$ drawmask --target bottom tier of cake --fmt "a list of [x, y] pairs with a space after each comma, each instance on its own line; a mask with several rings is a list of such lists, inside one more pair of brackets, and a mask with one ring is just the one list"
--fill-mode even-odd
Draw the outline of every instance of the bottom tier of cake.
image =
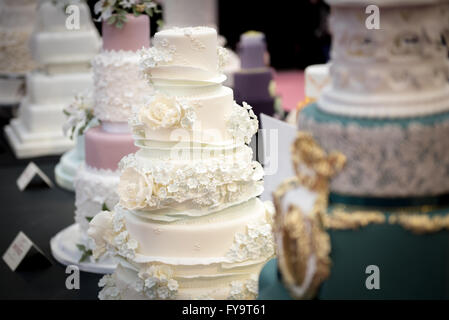
[[59, 155], [73, 147], [74, 143], [68, 137], [64, 136], [62, 129], [60, 128], [54, 131], [48, 131], [42, 132], [38, 131], [30, 132], [19, 117], [18, 119], [12, 119], [10, 124], [4, 128], [6, 137], [14, 153], [17, 158], [25, 158], [52, 155]]
[[111, 253], [119, 258], [120, 263], [113, 275], [104, 277], [99, 285], [103, 288], [98, 296], [102, 299], [253, 299], [257, 296], [258, 275], [262, 267], [274, 254], [274, 247], [271, 224], [273, 209], [271, 203], [263, 203], [256, 198], [243, 203], [206, 216], [166, 222], [159, 222], [138, 217], [129, 212], [125, 212], [117, 206], [115, 212], [104, 212], [96, 216], [90, 224], [89, 234], [95, 241], [94, 257], [106, 253]]
[[220, 264], [210, 265], [179, 265], [175, 266], [162, 264], [153, 264], [144, 269], [119, 260], [118, 266], [113, 274], [103, 277], [99, 284], [102, 288], [98, 297], [103, 300], [119, 299], [126, 300], [170, 299], [187, 300], [235, 299], [242, 300], [250, 300], [257, 298], [258, 288], [258, 275], [265, 261], [246, 266], [238, 266], [223, 268]]

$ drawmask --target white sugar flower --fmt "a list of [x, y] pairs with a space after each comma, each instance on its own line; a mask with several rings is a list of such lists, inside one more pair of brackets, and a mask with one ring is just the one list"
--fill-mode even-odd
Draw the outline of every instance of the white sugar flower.
[[94, 7], [94, 11], [96, 15], [100, 14], [99, 20], [101, 20], [105, 21], [111, 17], [114, 10], [114, 5], [116, 4], [116, 0], [101, 0], [96, 3]]
[[167, 286], [170, 291], [177, 291], [179, 287], [179, 285], [177, 281], [172, 279], [171, 279], [169, 280], [168, 281]]
[[107, 211], [103, 211], [95, 215], [95, 216], [89, 224], [88, 235], [91, 239], [92, 238], [95, 244], [95, 247], [93, 251], [93, 257], [96, 259], [101, 256], [106, 252], [107, 243], [113, 238], [113, 220], [111, 212]]
[[139, 120], [145, 125], [154, 130], [162, 128], [169, 128], [174, 126], [180, 122], [181, 118], [181, 110], [180, 106], [175, 99], [161, 94], [158, 94], [151, 98], [149, 102], [142, 107], [139, 111]]
[[249, 293], [257, 295], [258, 293], [258, 280], [257, 275], [253, 274], [252, 274], [250, 279], [246, 282], [246, 288], [249, 292]]
[[253, 108], [244, 101], [242, 106], [239, 106], [236, 102], [234, 105], [233, 110], [230, 117], [227, 122], [227, 129], [230, 134], [237, 143], [244, 143], [249, 144], [253, 135], [257, 132], [258, 128], [258, 122], [257, 118], [252, 109]]
[[68, 117], [63, 125], [63, 129], [65, 136], [70, 132], [71, 139], [75, 135], [81, 135], [88, 127], [94, 119], [93, 108], [93, 96], [91, 91], [84, 91], [75, 95], [73, 102], [63, 110], [64, 114]]
[[120, 198], [120, 204], [124, 207], [128, 209], [135, 209], [144, 208], [147, 204], [147, 202], [151, 197], [153, 190], [153, 178], [149, 175], [142, 174], [132, 167], [128, 167], [121, 173], [119, 184], [117, 188], [117, 192]]
[[141, 58], [141, 69], [151, 75], [151, 68], [154, 68], [160, 65], [166, 64], [172, 61], [174, 52], [175, 54], [176, 48], [172, 45], [170, 45], [167, 39], [154, 39], [153, 46], [147, 49], [143, 49], [139, 51]]
[[124, 8], [126, 9], [130, 8], [137, 3], [137, 0], [121, 0], [119, 4]]

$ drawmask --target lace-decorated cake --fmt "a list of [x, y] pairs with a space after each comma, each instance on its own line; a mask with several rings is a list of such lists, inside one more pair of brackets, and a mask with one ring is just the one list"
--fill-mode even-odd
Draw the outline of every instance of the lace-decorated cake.
[[[381, 19], [381, 30], [365, 28], [365, 19], [360, 19], [360, 8], [337, 5], [333, 8], [330, 20], [330, 26], [333, 36], [331, 59], [333, 63], [330, 70], [332, 81], [331, 85], [323, 91], [319, 105], [321, 109], [328, 112], [347, 116], [377, 118], [390, 118], [422, 116], [449, 110], [449, 85], [447, 80], [449, 75], [449, 67], [447, 63], [447, 50], [442, 37], [447, 26], [447, 9], [442, 1], [429, 1], [430, 5], [409, 5], [404, 7], [386, 6], [382, 8]], [[368, 94], [371, 99], [365, 99]]]
[[125, 156], [137, 150], [134, 144], [131, 131], [127, 123], [130, 116], [132, 106], [138, 107], [143, 104], [145, 96], [150, 94], [152, 90], [139, 74], [139, 55], [136, 50], [149, 46], [150, 33], [148, 16], [144, 15], [137, 17], [129, 14], [125, 25], [120, 29], [103, 21], [103, 50], [93, 58], [92, 63], [94, 75], [94, 113], [102, 125], [87, 130], [85, 137], [85, 163], [80, 169], [75, 181], [76, 202], [75, 221], [79, 224], [82, 235], [83, 244], [90, 246], [87, 235], [88, 224], [96, 214], [106, 209], [112, 210], [119, 200], [116, 191], [119, 180], [118, 162]]
[[[85, 3], [71, 0], [56, 2], [47, 0], [39, 2], [36, 20], [29, 44], [33, 58], [40, 67], [36, 70], [27, 74], [26, 81], [27, 93], [20, 106], [18, 118], [12, 120], [10, 126], [6, 127], [7, 136], [16, 156], [20, 158], [37, 156], [61, 154], [73, 146], [73, 142], [63, 134], [62, 127], [65, 120], [63, 110], [72, 100], [74, 95], [90, 88], [94, 84], [90, 67], [90, 59], [98, 52], [100, 45], [100, 38], [91, 20], [89, 8]], [[66, 28], [66, 22], [67, 16], [64, 10], [64, 6], [75, 2], [79, 9], [80, 29], [70, 30]]]
[[24, 85], [23, 74], [31, 70], [35, 67], [28, 44], [32, 32], [35, 19], [37, 0], [0, 0], [0, 75], [0, 103], [5, 104], [11, 104], [18, 103], [24, 94]]
[[[273, 268], [271, 274], [262, 281], [261, 299], [281, 298], [272, 295], [289, 292], [294, 298], [303, 299], [448, 299], [448, 284], [443, 280], [448, 269], [449, 192], [449, 147], [446, 137], [449, 133], [449, 115], [447, 54], [448, 0], [326, 0], [331, 6], [331, 27], [333, 35], [331, 70], [331, 84], [325, 88], [317, 102], [309, 105], [300, 112], [298, 136], [292, 147], [292, 158], [296, 176], [284, 181], [273, 194], [276, 207], [277, 268]], [[368, 5], [379, 5], [380, 29], [368, 29], [364, 23], [370, 17]], [[367, 273], [378, 276], [382, 272], [382, 290], [368, 290]], [[267, 268], [260, 274], [267, 276]]]
[[105, 253], [114, 254], [120, 262], [113, 275], [104, 277], [100, 282], [102, 289], [98, 297], [105, 299], [255, 299], [257, 292], [257, 276], [262, 266], [274, 253], [271, 224], [273, 210], [270, 203], [263, 203], [257, 198], [263, 190], [263, 170], [260, 164], [252, 160], [252, 150], [247, 144], [258, 129], [257, 119], [248, 104], [241, 106], [234, 103], [232, 90], [221, 85], [223, 78], [219, 69], [222, 64], [221, 49], [217, 47], [217, 34], [214, 29], [205, 27], [167, 29], [155, 34], [152, 48], [141, 51], [143, 73], [155, 91], [142, 106], [133, 106], [133, 116], [129, 119], [139, 151], [124, 158], [120, 163], [121, 176], [118, 186], [119, 203], [113, 210], [100, 213], [90, 223], [89, 234], [95, 241], [94, 257]]
[[381, 1], [381, 30], [370, 30], [365, 27], [366, 15], [361, 8], [350, 1], [343, 1], [332, 8], [330, 24], [333, 35], [332, 62], [330, 69], [331, 83], [323, 91], [317, 103], [308, 106], [299, 114], [299, 130], [310, 131], [322, 146], [329, 150], [340, 150], [347, 158], [347, 165], [331, 183], [331, 192], [345, 196], [393, 198], [438, 196], [449, 192], [449, 155], [444, 137], [449, 133], [449, 72], [447, 60], [447, 48], [442, 37], [447, 31], [448, 10], [446, 1], [416, 1], [412, 4], [408, 2], [402, 6], [390, 6]]

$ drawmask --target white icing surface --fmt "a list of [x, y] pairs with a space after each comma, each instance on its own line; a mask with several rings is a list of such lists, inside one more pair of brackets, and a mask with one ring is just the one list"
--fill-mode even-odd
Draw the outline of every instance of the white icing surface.
[[[273, 254], [274, 248], [269, 246], [271, 238], [271, 227], [266, 221], [266, 214], [265, 209], [261, 201], [257, 199], [253, 199], [247, 202], [201, 218], [191, 219], [185, 219], [171, 223], [160, 223], [144, 220], [132, 214], [124, 215], [127, 230], [139, 244], [136, 253], [150, 258], [154, 261], [175, 261], [181, 264], [183, 260], [220, 260], [224, 262], [238, 260], [245, 261], [249, 259], [257, 260]], [[237, 249], [233, 249], [234, 236], [237, 241], [243, 240], [243, 236], [235, 236], [240, 233], [245, 235], [247, 226], [252, 223], [258, 225], [267, 224], [267, 234], [269, 239], [256, 244], [249, 241], [244, 244], [248, 246], [256, 245], [250, 249], [238, 247], [244, 245], [243, 241], [236, 245]]]
[[96, 29], [88, 29], [75, 32], [61, 31], [45, 31], [35, 32], [31, 37], [30, 46], [34, 60], [42, 65], [61, 64], [70, 64], [78, 62], [89, 62], [99, 50], [101, 45], [100, 38]]
[[[62, 109], [66, 107], [73, 99], [76, 94], [92, 87], [93, 85], [93, 77], [92, 72], [74, 73], [70, 73], [66, 74], [62, 73], [49, 75], [41, 72], [33, 72], [28, 74], [26, 78], [27, 92], [27, 97], [30, 102], [46, 105], [47, 104], [60, 104], [65, 106], [60, 109], [59, 113], [62, 113]], [[61, 128], [63, 122], [57, 123]]]
[[224, 80], [215, 80], [220, 78], [220, 69], [224, 63], [219, 59], [225, 54], [225, 50], [219, 50], [216, 30], [212, 28], [202, 27], [191, 27], [187, 28], [174, 28], [164, 30], [155, 34], [152, 48], [141, 50], [142, 62], [141, 60], [142, 68], [147, 78], [156, 83], [160, 80], [174, 80], [191, 82], [195, 81], [216, 82], [222, 82]]

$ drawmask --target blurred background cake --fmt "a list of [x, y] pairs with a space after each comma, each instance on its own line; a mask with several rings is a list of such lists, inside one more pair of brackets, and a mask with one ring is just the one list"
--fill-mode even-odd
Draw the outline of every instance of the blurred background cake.
[[28, 44], [33, 28], [36, 14], [37, 0], [1, 0], [0, 3], [0, 105], [11, 105], [19, 103], [25, 91], [25, 86], [24, 77], [27, 72], [32, 70], [35, 66]]
[[81, 2], [77, 4], [80, 9], [80, 29], [70, 29], [66, 28], [66, 18], [65, 7], [70, 1], [55, 2], [48, 0], [39, 2], [36, 21], [30, 40], [30, 48], [33, 58], [39, 67], [26, 75], [26, 83], [27, 93], [20, 105], [17, 118], [11, 120], [11, 124], [4, 129], [9, 142], [17, 158], [24, 158], [60, 154], [72, 147], [75, 143], [63, 134], [62, 127], [65, 120], [63, 110], [72, 100], [76, 93], [91, 88], [93, 84], [93, 79], [90, 64], [90, 60], [98, 51], [101, 44], [98, 33], [91, 21], [91, 17], [88, 7]]
[[[345, 159], [345, 163], [331, 180], [318, 212], [315, 207], [304, 208], [305, 204], [319, 200], [311, 194], [300, 194], [296, 189], [286, 193], [279, 190], [277, 214], [281, 223], [277, 225], [279, 238], [287, 241], [279, 246], [279, 265], [283, 275], [279, 277], [294, 298], [345, 299], [448, 299], [447, 279], [448, 273], [448, 180], [449, 146], [445, 138], [449, 133], [449, 67], [447, 63], [448, 48], [443, 36], [448, 24], [447, 1], [401, 1], [327, 0], [332, 8], [329, 24], [333, 35], [330, 71], [330, 83], [324, 88], [316, 101], [303, 108], [299, 114], [299, 129], [309, 135], [310, 140], [302, 145], [302, 150], [292, 149], [292, 158], [306, 161], [313, 170], [304, 165], [296, 167], [301, 175], [329, 170], [326, 160], [338, 151]], [[371, 4], [379, 6], [381, 15], [379, 30], [365, 28], [365, 7]], [[283, 293], [278, 287], [273, 286], [273, 292]], [[318, 150], [312, 139], [323, 149]]]

